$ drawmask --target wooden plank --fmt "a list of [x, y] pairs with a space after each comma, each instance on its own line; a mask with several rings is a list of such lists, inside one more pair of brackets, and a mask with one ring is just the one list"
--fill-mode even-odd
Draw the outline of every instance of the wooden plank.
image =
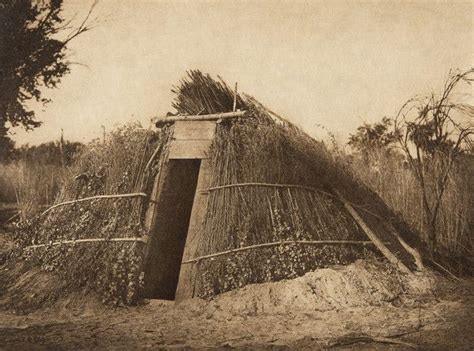
[[171, 144], [170, 149], [169, 159], [204, 159], [209, 157], [208, 154], [210, 146], [211, 146], [212, 140], [173, 140]]
[[412, 273], [405, 264], [398, 259], [385, 245], [377, 236], [368, 226], [362, 218], [355, 210], [347, 200], [343, 197], [341, 193], [334, 189], [334, 191], [341, 201], [346, 209], [363, 230], [369, 238], [379, 250], [394, 266], [398, 268], [403, 272], [411, 275]]
[[[202, 241], [205, 234], [205, 221], [208, 203], [208, 194], [200, 191], [209, 187], [210, 183], [210, 177], [211, 167], [209, 159], [203, 159], [201, 162], [196, 191], [193, 204], [185, 247], [183, 255], [182, 262], [188, 261], [196, 256], [199, 243]], [[194, 296], [195, 280], [196, 269], [195, 265], [188, 265], [182, 264], [179, 277], [175, 300], [180, 301]]]
[[175, 124], [173, 138], [177, 140], [200, 140], [205, 139], [209, 140], [214, 138], [215, 131], [216, 125], [214, 121], [177, 121]]
[[145, 245], [144, 252], [144, 257], [143, 261], [145, 265], [147, 264], [150, 252], [151, 242], [154, 238], [153, 237], [157, 216], [158, 206], [158, 202], [159, 198], [168, 169], [167, 160], [165, 163], [161, 165], [160, 169], [154, 181], [153, 188], [149, 199], [149, 203], [148, 207], [146, 211], [144, 225], [145, 225], [146, 235], [148, 239], [147, 245]]

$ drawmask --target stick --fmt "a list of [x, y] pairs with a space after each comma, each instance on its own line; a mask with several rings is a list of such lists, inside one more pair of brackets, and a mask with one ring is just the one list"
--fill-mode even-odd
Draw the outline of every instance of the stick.
[[9, 218], [7, 219], [5, 223], [8, 223], [21, 214], [21, 213], [20, 209], [18, 212]]
[[160, 142], [159, 144], [153, 153], [146, 165], [144, 169], [144, 172], [146, 172], [159, 152], [161, 150], [163, 143]]
[[337, 338], [334, 342], [329, 345], [332, 349], [332, 347], [349, 345], [360, 342], [365, 342], [370, 341], [382, 343], [392, 344], [396, 344], [401, 345], [415, 349], [419, 347], [414, 344], [393, 339], [384, 337], [376, 337], [364, 334], [359, 335], [349, 335]]
[[45, 215], [47, 213], [51, 210], [58, 207], [70, 204], [98, 199], [122, 198], [129, 197], [144, 197], [148, 196], [144, 193], [129, 193], [131, 194], [127, 194], [105, 195], [101, 195], [83, 198], [75, 200], [68, 201], [57, 204], [50, 207], [41, 214], [41, 215]]
[[143, 236], [145, 237], [140, 237], [118, 238], [93, 238], [87, 239], [67, 240], [61, 241], [50, 243], [52, 244], [44, 244], [32, 245], [25, 248], [27, 249], [37, 248], [49, 246], [54, 246], [64, 244], [89, 243], [87, 242], [140, 242], [147, 243], [148, 239], [147, 236]]
[[365, 222], [346, 199], [334, 188], [334, 191], [344, 205], [346, 209], [363, 230], [369, 238], [374, 244], [381, 252], [393, 265], [397, 267], [403, 272], [412, 275], [413, 273], [391, 252], [377, 236], [368, 226]]
[[[338, 197], [328, 192], [308, 186], [292, 184], [281, 184], [267, 183], [251, 182], [246, 183], [238, 183], [222, 185], [200, 190], [200, 192], [205, 193], [211, 191], [217, 190], [234, 187], [257, 186], [267, 187], [288, 188], [294, 188], [306, 190], [326, 195], [333, 198]], [[360, 209], [372, 215], [377, 218], [384, 220], [382, 217], [367, 209], [362, 206], [351, 203], [351, 205]]]
[[391, 223], [389, 223], [388, 226], [393, 235], [395, 236], [406, 251], [412, 255], [415, 261], [415, 263], [419, 271], [423, 271], [424, 270], [424, 266], [422, 261], [422, 257], [417, 249], [410, 246], [398, 233]]
[[332, 194], [324, 192], [324, 191], [311, 187], [302, 185], [290, 184], [281, 184], [263, 183], [253, 182], [249, 182], [247, 183], [238, 183], [223, 185], [222, 186], [210, 187], [211, 188], [200, 190], [203, 192], [208, 191], [212, 191], [227, 188], [237, 187], [254, 186], [270, 187], [287, 188], [295, 188], [307, 190], [315, 192], [318, 192], [326, 194], [330, 196], [334, 196]]
[[233, 103], [233, 112], [237, 111], [236, 110], [237, 94], [237, 83], [236, 81], [235, 86], [234, 98]]
[[375, 244], [371, 241], [351, 241], [347, 240], [339, 241], [335, 240], [317, 241], [312, 241], [297, 240], [293, 241], [282, 241], [267, 243], [253, 245], [229, 250], [203, 256], [198, 257], [187, 261], [183, 261], [182, 264], [187, 264], [199, 262], [200, 260], [213, 258], [234, 253], [248, 250], [256, 248], [268, 247], [282, 245], [300, 244], [309, 245], [370, 245]]
[[440, 264], [433, 260], [434, 259], [428, 258], [430, 262], [431, 262], [446, 273], [451, 277], [456, 280], [460, 282], [463, 282], [463, 280], [459, 278], [447, 269]]
[[228, 119], [232, 118], [243, 117], [246, 115], [246, 111], [235, 111], [237, 112], [215, 113], [217, 114], [200, 115], [178, 116], [173, 116], [163, 117], [156, 120], [155, 124], [159, 126], [159, 125], [163, 125], [167, 123], [170, 123], [178, 121], [209, 121], [223, 119]]

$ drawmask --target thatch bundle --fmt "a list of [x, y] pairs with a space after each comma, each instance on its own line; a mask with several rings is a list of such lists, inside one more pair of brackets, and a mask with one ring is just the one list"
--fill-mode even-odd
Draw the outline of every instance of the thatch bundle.
[[[234, 93], [219, 76], [219, 81], [215, 81], [211, 76], [202, 74], [199, 70], [192, 70], [188, 72], [188, 77], [181, 80], [179, 86], [173, 88], [172, 92], [176, 94], [175, 100], [172, 105], [178, 113], [185, 115], [191, 115], [210, 114], [222, 112], [232, 111], [234, 102]], [[237, 95], [236, 106], [237, 109], [241, 109], [244, 105], [242, 98]]]

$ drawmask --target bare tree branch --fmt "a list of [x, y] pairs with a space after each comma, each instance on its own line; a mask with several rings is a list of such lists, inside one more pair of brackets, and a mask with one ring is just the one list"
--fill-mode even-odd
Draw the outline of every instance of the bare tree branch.
[[[397, 133], [399, 145], [405, 154], [412, 170], [420, 186], [423, 206], [428, 233], [428, 240], [433, 253], [436, 248], [436, 225], [440, 208], [453, 166], [458, 156], [462, 154], [464, 145], [472, 147], [471, 136], [474, 132], [474, 128], [472, 125], [465, 127], [461, 122], [456, 120], [454, 112], [458, 112], [464, 117], [472, 118], [474, 114], [474, 107], [468, 104], [452, 101], [453, 92], [461, 81], [470, 84], [474, 79], [474, 67], [464, 72], [451, 70], [444, 84], [442, 92], [438, 98], [435, 94], [425, 98], [415, 97], [404, 103], [394, 118], [394, 125]], [[411, 154], [413, 149], [415, 155]]]

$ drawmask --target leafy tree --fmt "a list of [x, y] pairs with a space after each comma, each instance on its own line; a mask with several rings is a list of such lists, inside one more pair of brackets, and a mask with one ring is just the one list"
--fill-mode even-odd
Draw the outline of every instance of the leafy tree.
[[14, 147], [14, 142], [7, 136], [8, 129], [0, 124], [0, 162], [2, 159], [2, 154], [6, 157], [10, 155], [11, 151]]
[[72, 28], [69, 21], [64, 20], [61, 13], [63, 6], [62, 0], [0, 0], [0, 150], [4, 151], [12, 147], [7, 134], [9, 126], [16, 126], [20, 125], [29, 130], [40, 126], [41, 122], [35, 119], [35, 112], [28, 107], [28, 102], [36, 101], [45, 105], [50, 101], [42, 95], [43, 88], [56, 88], [64, 75], [69, 74], [71, 62], [67, 58], [67, 46], [74, 38], [90, 29], [88, 25], [89, 19], [96, 3], [92, 4], [87, 15], [78, 27]]
[[436, 225], [440, 208], [450, 175], [457, 160], [466, 150], [472, 149], [472, 136], [474, 132], [472, 121], [474, 117], [474, 107], [460, 100], [454, 90], [462, 83], [471, 84], [474, 79], [474, 69], [470, 69], [464, 72], [451, 71], [440, 96], [433, 94], [429, 97], [413, 98], [407, 101], [400, 110], [395, 119], [395, 128], [399, 144], [403, 150], [418, 182], [422, 192], [422, 199], [428, 243], [433, 254], [436, 250], [437, 244]]
[[382, 121], [372, 124], [365, 123], [361, 126], [357, 128], [357, 132], [350, 135], [348, 144], [354, 149], [361, 153], [366, 158], [373, 153], [382, 151], [385, 152], [389, 152], [393, 146], [397, 141], [397, 135], [392, 129], [392, 120], [387, 117], [383, 117]]

